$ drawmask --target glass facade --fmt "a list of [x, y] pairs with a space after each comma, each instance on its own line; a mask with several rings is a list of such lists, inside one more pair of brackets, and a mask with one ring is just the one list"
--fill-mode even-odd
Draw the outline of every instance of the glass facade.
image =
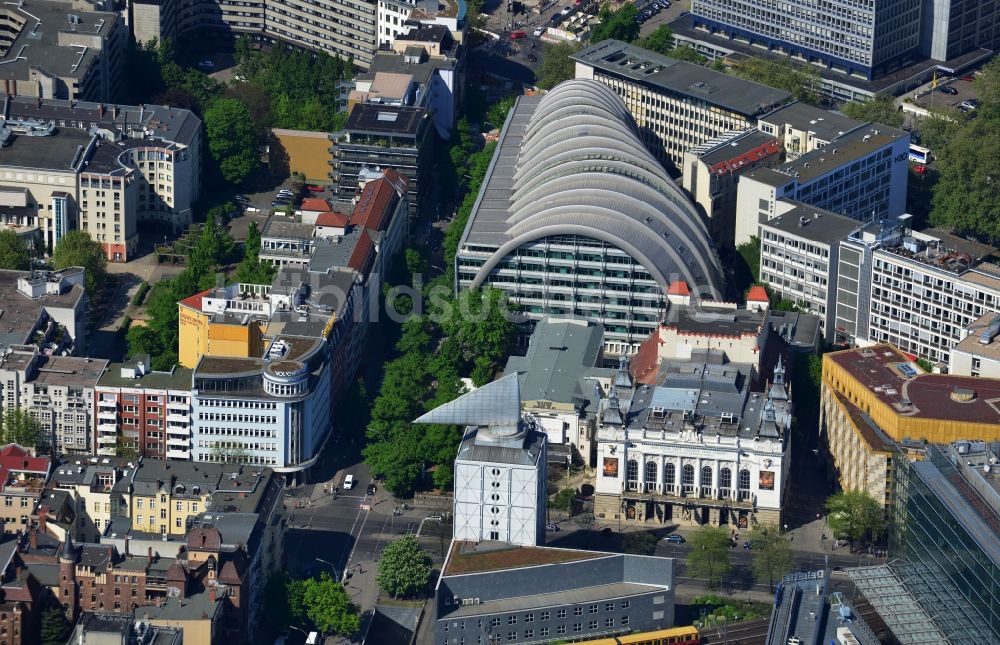
[[901, 453], [893, 460], [896, 497], [890, 509], [890, 553], [893, 565], [908, 590], [944, 634], [957, 643], [1000, 642], [1000, 564], [990, 551], [997, 551], [1000, 520], [978, 495], [946, 455], [937, 446], [928, 446], [926, 461], [912, 461]]

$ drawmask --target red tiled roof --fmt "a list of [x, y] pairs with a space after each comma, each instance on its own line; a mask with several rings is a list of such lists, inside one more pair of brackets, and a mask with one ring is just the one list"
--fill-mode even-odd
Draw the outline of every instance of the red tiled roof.
[[374, 230], [384, 230], [388, 224], [388, 217], [395, 208], [400, 197], [392, 178], [382, 178], [367, 183], [351, 216], [350, 223]]
[[187, 541], [188, 550], [209, 551], [217, 551], [221, 548], [222, 540], [220, 532], [214, 527], [208, 528], [195, 528], [188, 532]]
[[0, 490], [5, 489], [11, 472], [23, 472], [47, 474], [51, 463], [49, 457], [32, 457], [28, 451], [16, 444], [9, 444], [0, 449]]
[[347, 265], [361, 274], [366, 276], [371, 264], [374, 253], [374, 245], [372, 239], [367, 230], [364, 230], [359, 237]]
[[653, 384], [659, 367], [659, 354], [660, 330], [656, 329], [641, 343], [638, 350], [631, 359], [630, 368], [633, 378], [636, 382], [646, 384]]
[[748, 292], [746, 298], [747, 302], [769, 302], [769, 298], [764, 287], [760, 285], [754, 285]]
[[690, 289], [685, 281], [673, 281], [669, 286], [668, 291], [668, 295], [678, 295], [685, 296], [690, 295]]
[[329, 210], [330, 206], [326, 200], [318, 198], [307, 198], [302, 200], [300, 210], [307, 211], [324, 212]]
[[179, 304], [198, 311], [202, 311], [202, 303], [203, 297], [212, 292], [214, 289], [209, 289], [191, 296], [180, 301]]
[[349, 216], [343, 213], [331, 212], [323, 212], [317, 217], [316, 224], [318, 226], [341, 227], [341, 228], [346, 226], [349, 220]]

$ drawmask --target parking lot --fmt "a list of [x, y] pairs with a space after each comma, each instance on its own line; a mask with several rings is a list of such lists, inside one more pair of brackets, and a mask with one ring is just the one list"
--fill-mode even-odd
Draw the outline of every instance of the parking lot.
[[970, 101], [978, 101], [978, 96], [971, 81], [972, 75], [958, 78], [944, 80], [940, 79], [937, 88], [925, 90], [917, 96], [913, 103], [926, 109], [933, 109], [952, 108], [967, 111], [961, 107], [963, 103]]
[[[640, 33], [640, 37], [647, 37], [662, 24], [667, 24], [676, 19], [689, 10], [691, 3], [680, 1], [672, 1], [667, 8], [663, 9], [641, 24]], [[640, 10], [650, 3], [644, 2], [639, 4]]]

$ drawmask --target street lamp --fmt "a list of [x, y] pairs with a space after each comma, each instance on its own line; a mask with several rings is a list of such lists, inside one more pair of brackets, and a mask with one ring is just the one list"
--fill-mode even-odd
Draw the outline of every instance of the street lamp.
[[336, 565], [330, 562], [316, 556], [315, 560], [328, 565], [332, 568], [335, 579], [338, 579], [337, 570]]

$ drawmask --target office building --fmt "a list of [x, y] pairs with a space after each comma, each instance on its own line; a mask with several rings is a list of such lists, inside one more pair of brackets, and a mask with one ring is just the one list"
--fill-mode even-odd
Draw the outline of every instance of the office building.
[[902, 0], [851, 2], [840, 0], [827, 4], [814, 0], [794, 0], [781, 7], [770, 7], [766, 10], [756, 2], [745, 0], [733, 3], [716, 0], [693, 0], [690, 19], [693, 29], [789, 56], [795, 61], [817, 65], [846, 76], [853, 76], [869, 80], [886, 74], [912, 61], [918, 55], [921, 33], [921, 0]]
[[1000, 24], [995, 3], [985, 2], [964, 2], [960, 0], [932, 0], [923, 4], [922, 31], [921, 35], [922, 53], [932, 59], [940, 61], [949, 61], [981, 48], [994, 51], [1000, 48]]
[[261, 233], [261, 249], [259, 253], [260, 261], [269, 263], [279, 267], [286, 266], [303, 268], [308, 265], [310, 256], [313, 252], [314, 236], [316, 229], [315, 224], [305, 223], [297, 217], [290, 218], [281, 216], [272, 216], [266, 222]]
[[889, 551], [892, 559], [884, 565], [851, 569], [848, 573], [853, 583], [869, 600], [899, 642], [956, 643], [993, 642], [1000, 640], [1000, 596], [993, 581], [1000, 572], [1000, 489], [996, 463], [997, 445], [976, 441], [958, 441], [950, 444], [928, 446], [919, 460], [900, 454], [894, 461], [892, 476], [897, 491], [890, 509]]
[[183, 629], [171, 627], [159, 627], [140, 621], [136, 622], [134, 616], [84, 612], [75, 625], [69, 641], [77, 645], [107, 645], [112, 642], [116, 645], [142, 645], [146, 643], [154, 643], [158, 645], [183, 645]]
[[756, 168], [773, 168], [782, 162], [782, 147], [775, 137], [750, 127], [746, 130], [729, 132], [683, 152], [682, 185], [707, 220], [712, 237], [718, 244], [731, 247], [735, 239], [737, 189], [738, 181], [742, 175]]
[[35, 345], [55, 353], [64, 351], [76, 352], [86, 345], [86, 320], [88, 300], [84, 287], [84, 269], [77, 267], [72, 267], [55, 272], [0, 270], [0, 308], [3, 312], [5, 330], [0, 326], [0, 346], [5, 350], [14, 346]]
[[468, 393], [421, 416], [413, 423], [457, 425], [465, 427], [455, 462], [454, 540], [477, 542], [497, 541], [533, 547], [544, 542], [546, 515], [546, 436], [537, 421], [521, 414], [521, 400], [518, 375], [511, 374]]
[[366, 69], [376, 49], [376, 3], [368, 0], [339, 0], [319, 5], [301, 0], [199, 0], [195, 2], [182, 2], [178, 0], [137, 0], [132, 8], [132, 31], [138, 42], [188, 37], [231, 42], [234, 37], [244, 36], [264, 46], [282, 42], [298, 48], [352, 60], [359, 68]]
[[766, 638], [765, 645], [787, 645], [791, 643], [810, 644], [829, 643], [845, 645], [877, 645], [881, 642], [865, 621], [844, 597], [843, 592], [830, 592], [831, 580], [826, 570], [793, 573], [783, 576], [777, 587]]
[[667, 361], [660, 367], [655, 384], [636, 384], [623, 362], [607, 397], [600, 401], [598, 427], [598, 473], [595, 489], [594, 513], [599, 522], [637, 525], [679, 524], [748, 527], [753, 523], [780, 525], [782, 501], [788, 480], [792, 404], [784, 380], [784, 366], [780, 361], [772, 370], [773, 380], [766, 392], [752, 391], [752, 365], [726, 362], [722, 355], [697, 349], [688, 361]]
[[65, 233], [76, 228], [84, 231], [104, 247], [109, 261], [126, 261], [137, 246], [139, 223], [155, 223], [175, 235], [193, 222], [192, 206], [200, 194], [201, 160], [201, 121], [189, 110], [153, 105], [127, 106], [71, 100], [34, 99], [23, 96], [3, 97], [3, 118], [0, 134], [0, 204], [5, 208], [5, 224], [38, 229], [44, 248], [52, 250]]
[[506, 123], [456, 254], [456, 290], [489, 285], [505, 291], [530, 319], [569, 314], [587, 317], [605, 325], [605, 351], [612, 354], [629, 353], [657, 327], [670, 284], [684, 280], [695, 299], [716, 299], [721, 291], [723, 278], [707, 230], [693, 206], [639, 140], [634, 122], [618, 96], [599, 81], [576, 79], [562, 83], [544, 96], [520, 96]]
[[843, 488], [867, 490], [874, 497], [888, 504], [893, 499], [891, 473], [896, 445], [908, 446], [919, 442], [946, 443], [964, 438], [992, 441], [1000, 439], [1000, 415], [991, 402], [1000, 395], [1000, 381], [987, 378], [924, 373], [909, 357], [891, 345], [880, 344], [865, 348], [846, 350], [824, 354], [821, 394], [820, 429]]
[[643, 142], [658, 160], [668, 167], [680, 167], [686, 151], [733, 130], [743, 130], [755, 124], [757, 117], [791, 100], [789, 93], [708, 69], [703, 66], [660, 55], [619, 41], [607, 40], [587, 47], [573, 55], [576, 65], [576, 77], [595, 80], [613, 89], [623, 102], [637, 125]]
[[776, 296], [794, 303], [802, 311], [816, 315], [820, 321], [820, 332], [829, 340], [836, 326], [836, 310], [840, 242], [864, 224], [857, 220], [798, 202], [782, 200], [776, 205], [780, 215], [759, 224], [760, 253], [759, 278]]
[[54, 448], [56, 454], [85, 454], [90, 452], [95, 438], [95, 386], [108, 361], [99, 359], [42, 354], [36, 345], [12, 345], [0, 360], [0, 387], [3, 393], [1, 409], [5, 413], [15, 409], [24, 411], [39, 423], [42, 441]]
[[880, 124], [870, 124], [837, 137], [824, 147], [818, 147], [774, 168], [759, 168], [743, 175], [739, 181], [736, 214], [736, 245], [742, 244], [758, 233], [758, 224], [780, 215], [779, 200], [794, 200], [860, 220], [899, 216], [905, 212], [908, 171], [909, 134]]
[[603, 329], [599, 323], [574, 317], [551, 317], [539, 321], [531, 334], [525, 356], [512, 356], [507, 361], [505, 375], [518, 374], [523, 411], [534, 418], [546, 435], [550, 463], [558, 460], [565, 464], [568, 459], [591, 466], [595, 463], [594, 442], [596, 403], [595, 387], [609, 388], [612, 370], [600, 366], [603, 346]]
[[124, 18], [112, 10], [111, 3], [91, 3], [54, 0], [32, 0], [3, 6], [1, 11], [6, 26], [0, 45], [2, 94], [33, 99], [61, 99], [110, 102], [120, 97], [121, 71], [125, 65], [128, 31]]
[[29, 525], [29, 519], [40, 499], [51, 469], [51, 459], [47, 456], [34, 456], [34, 449], [29, 450], [12, 443], [0, 448], [0, 494], [5, 500], [0, 512], [0, 520], [3, 524], [3, 534], [20, 534], [26, 532]]
[[456, 539], [452, 544], [436, 588], [435, 643], [457, 645], [461, 643], [492, 642], [543, 643], [567, 639], [598, 638], [666, 628], [674, 625], [674, 593], [673, 560], [666, 558], [550, 548], [516, 546], [487, 542], [477, 544]]
[[137, 355], [123, 363], [110, 363], [101, 374], [95, 388], [96, 408], [96, 433], [93, 450], [96, 455], [113, 455], [124, 449], [147, 458], [161, 458], [186, 460], [191, 458], [192, 423], [191, 418], [191, 396], [192, 370], [175, 366], [169, 371], [156, 371], [151, 369], [149, 355]]
[[970, 376], [982, 376], [990, 378], [1000, 378], [1000, 329], [1000, 313], [990, 312], [979, 317], [974, 323], [964, 330], [966, 337], [953, 347], [949, 354], [948, 374]]

